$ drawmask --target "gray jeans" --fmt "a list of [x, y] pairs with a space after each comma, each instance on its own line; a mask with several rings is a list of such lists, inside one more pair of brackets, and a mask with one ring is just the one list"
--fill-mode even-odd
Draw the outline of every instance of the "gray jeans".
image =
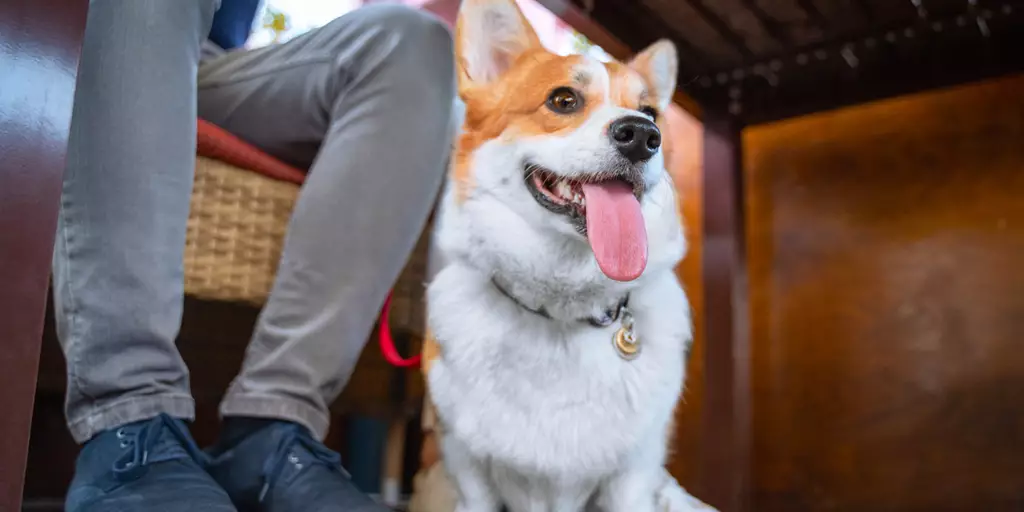
[[200, 63], [201, 48], [216, 8], [216, 0], [91, 0], [76, 98], [53, 268], [57, 326], [68, 367], [67, 418], [72, 435], [81, 443], [103, 430], [162, 413], [191, 420], [195, 413], [187, 369], [175, 346], [183, 304], [183, 252], [194, 169], [197, 114], [309, 173], [292, 217], [276, 281], [256, 327], [241, 370], [222, 402], [221, 414], [279, 418], [298, 422], [322, 437], [328, 428], [328, 407], [347, 382], [390, 285], [395, 281], [423, 226], [441, 182], [449, 145], [454, 79], [451, 39], [445, 26], [430, 15], [395, 5], [368, 6], [285, 44], [252, 51], [232, 52]]

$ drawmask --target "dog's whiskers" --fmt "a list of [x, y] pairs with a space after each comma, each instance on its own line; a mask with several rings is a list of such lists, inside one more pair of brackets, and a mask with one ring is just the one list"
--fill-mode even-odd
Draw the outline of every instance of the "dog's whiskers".
[[535, 164], [529, 164], [526, 168], [526, 179], [533, 179], [535, 175], [541, 172], [544, 172], [543, 168]]

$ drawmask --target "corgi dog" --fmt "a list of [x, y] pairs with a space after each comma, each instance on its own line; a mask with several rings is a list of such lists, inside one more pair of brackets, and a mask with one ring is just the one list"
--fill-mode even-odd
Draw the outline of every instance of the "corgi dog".
[[443, 264], [427, 288], [428, 338], [424, 346], [423, 367], [444, 470], [431, 469], [430, 480], [446, 487], [451, 499], [418, 498], [427, 512], [580, 511], [634, 512], [712, 510], [687, 494], [664, 469], [674, 410], [685, 381], [685, 356], [692, 338], [689, 304], [673, 271], [686, 250], [673, 184], [665, 168], [660, 127], [676, 86], [677, 54], [671, 42], [657, 42], [626, 63], [605, 63], [583, 56], [560, 56], [547, 52], [514, 0], [463, 0], [455, 30], [457, 90], [465, 111], [431, 239]]

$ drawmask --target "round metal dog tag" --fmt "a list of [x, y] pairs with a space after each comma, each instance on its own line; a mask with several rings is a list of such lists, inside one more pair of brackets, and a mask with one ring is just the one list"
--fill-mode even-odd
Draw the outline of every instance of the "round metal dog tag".
[[617, 330], [613, 338], [613, 343], [616, 350], [620, 357], [628, 361], [637, 358], [640, 352], [640, 345], [632, 328], [628, 328], [624, 326]]

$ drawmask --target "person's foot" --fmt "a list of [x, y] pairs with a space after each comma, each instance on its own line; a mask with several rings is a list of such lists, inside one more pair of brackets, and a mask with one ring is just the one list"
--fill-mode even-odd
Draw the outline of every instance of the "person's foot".
[[77, 460], [75, 475], [67, 495], [65, 506], [66, 512], [235, 512], [235, 508], [226, 494], [202, 467], [205, 456], [195, 444], [183, 422], [162, 414], [152, 419], [127, 425], [101, 433], [84, 445]]
[[292, 422], [282, 421], [229, 418], [221, 442], [209, 451], [212, 458], [207, 470], [227, 492], [237, 507], [242, 511], [277, 512], [382, 512], [390, 510], [359, 490], [351, 481], [348, 474], [342, 467], [339, 455], [314, 438], [306, 428]]

